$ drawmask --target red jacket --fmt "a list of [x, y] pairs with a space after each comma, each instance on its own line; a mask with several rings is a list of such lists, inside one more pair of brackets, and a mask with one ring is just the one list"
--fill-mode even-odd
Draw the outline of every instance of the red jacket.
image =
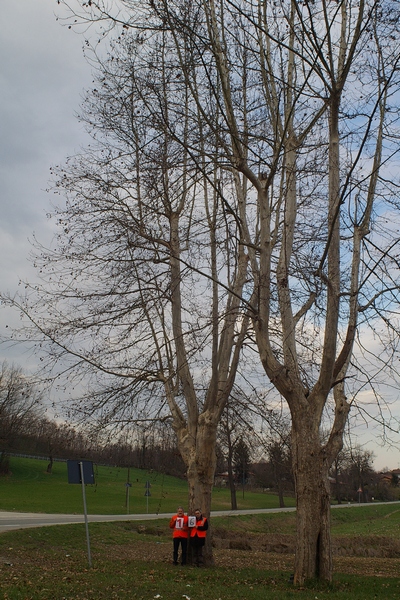
[[187, 515], [179, 516], [180, 515], [175, 515], [171, 518], [169, 526], [173, 531], [173, 538], [188, 538], [189, 531], [188, 528], [188, 519]]
[[205, 538], [207, 534], [208, 524], [207, 518], [206, 517], [202, 517], [201, 519], [196, 520], [196, 526], [191, 529], [190, 534], [191, 537], [195, 537], [196, 535], [200, 538]]

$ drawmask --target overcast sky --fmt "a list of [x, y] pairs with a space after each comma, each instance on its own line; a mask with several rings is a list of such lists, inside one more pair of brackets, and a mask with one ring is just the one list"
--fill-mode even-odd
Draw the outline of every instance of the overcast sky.
[[[44, 243], [51, 239], [52, 231], [46, 217], [52, 196], [44, 191], [48, 185], [50, 166], [64, 160], [69, 155], [74, 154], [85, 141], [85, 135], [82, 127], [74, 116], [79, 107], [83, 90], [91, 85], [90, 68], [84, 59], [82, 50], [83, 38], [56, 21], [55, 11], [61, 11], [55, 0], [1, 0], [0, 69], [0, 183], [1, 203], [0, 238], [1, 250], [0, 254], [1, 290], [12, 293], [17, 289], [19, 279], [32, 279], [33, 273], [28, 260], [33, 233]], [[0, 355], [18, 361], [18, 351], [1, 348]], [[3, 311], [0, 315], [0, 327], [4, 326], [4, 321], [11, 323], [15, 317]]]
[[[74, 154], [87, 141], [83, 129], [74, 116], [79, 108], [83, 91], [91, 85], [91, 74], [82, 52], [83, 38], [57, 22], [55, 12], [59, 9], [56, 0], [1, 0], [0, 75], [0, 187], [1, 200], [0, 245], [1, 290], [12, 293], [16, 291], [19, 279], [33, 281], [34, 273], [28, 262], [30, 247], [29, 239], [35, 234], [40, 241], [45, 242], [51, 238], [52, 231], [45, 214], [50, 207], [51, 195], [46, 193], [51, 165], [60, 163], [69, 155]], [[375, 468], [396, 468], [400, 466], [400, 454], [397, 449], [381, 449], [373, 441], [373, 426], [362, 436], [361, 441], [372, 440], [366, 447], [376, 453]], [[21, 355], [20, 349], [0, 347], [0, 358], [20, 364], [25, 368], [34, 367], [34, 358]], [[0, 334], [6, 325], [17, 322], [17, 316], [3, 309], [0, 313]]]

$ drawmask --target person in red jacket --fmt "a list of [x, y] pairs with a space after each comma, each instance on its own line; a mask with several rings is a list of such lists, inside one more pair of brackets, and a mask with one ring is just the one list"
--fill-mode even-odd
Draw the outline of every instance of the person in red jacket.
[[179, 546], [181, 546], [181, 564], [182, 566], [186, 565], [187, 557], [187, 548], [189, 531], [188, 526], [188, 517], [185, 515], [182, 507], [178, 507], [177, 514], [172, 517], [169, 525], [172, 530], [173, 528], [173, 564], [178, 565], [178, 558]]
[[208, 528], [208, 521], [206, 517], [204, 517], [199, 509], [196, 509], [195, 512], [196, 521], [196, 525], [190, 530], [190, 543], [193, 550], [193, 564], [198, 567], [203, 566], [203, 556], [202, 552], [204, 546]]

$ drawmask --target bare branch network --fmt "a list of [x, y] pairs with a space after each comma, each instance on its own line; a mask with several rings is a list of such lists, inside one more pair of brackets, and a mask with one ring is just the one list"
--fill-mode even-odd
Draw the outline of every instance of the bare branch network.
[[[399, 6], [391, 1], [318, 0], [314, 2], [243, 0], [150, 1], [127, 0], [119, 2], [77, 2], [68, 6], [74, 15], [70, 26], [100, 26], [110, 48], [106, 57], [96, 43], [89, 58], [96, 67], [94, 86], [85, 99], [80, 116], [94, 140], [81, 154], [54, 168], [54, 191], [65, 199], [51, 212], [59, 233], [52, 249], [38, 247], [34, 260], [43, 281], [26, 289], [26, 295], [8, 301], [20, 308], [33, 324], [31, 336], [45, 352], [51, 369], [63, 364], [89, 378], [91, 391], [82, 401], [85, 411], [121, 418], [145, 404], [149, 413], [171, 415], [180, 450], [188, 470], [190, 501], [209, 511], [215, 460], [216, 428], [236, 382], [240, 386], [261, 366], [274, 389], [289, 405], [292, 424], [292, 457], [297, 496], [298, 532], [295, 573], [297, 584], [314, 575], [330, 580], [332, 572], [329, 526], [329, 469], [341, 449], [348, 415], [356, 392], [383, 376], [397, 379], [399, 259], [398, 143], [399, 139]], [[329, 435], [321, 436], [324, 414], [329, 418]]]

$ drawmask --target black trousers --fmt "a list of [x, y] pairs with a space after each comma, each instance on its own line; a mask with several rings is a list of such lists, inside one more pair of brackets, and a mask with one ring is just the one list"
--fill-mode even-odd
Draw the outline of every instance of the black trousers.
[[191, 546], [193, 554], [193, 564], [196, 566], [202, 566], [203, 564], [203, 548], [205, 544], [205, 539], [203, 538], [199, 538], [195, 536], [191, 538]]
[[182, 565], [186, 565], [187, 559], [187, 548], [188, 542], [187, 538], [184, 538], [177, 537], [173, 538], [173, 560], [174, 564], [178, 564], [178, 559], [179, 545], [181, 545], [181, 563]]

